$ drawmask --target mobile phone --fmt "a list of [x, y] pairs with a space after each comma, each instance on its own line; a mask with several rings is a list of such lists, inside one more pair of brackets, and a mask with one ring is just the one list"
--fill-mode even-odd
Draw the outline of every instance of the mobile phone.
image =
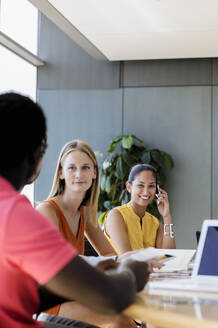
[[170, 260], [175, 258], [175, 256], [174, 255], [166, 254], [164, 255], [158, 259], [158, 262], [163, 263], [164, 263]]
[[161, 198], [158, 196], [159, 192], [159, 186], [160, 185], [156, 184], [156, 188], [155, 195], [156, 199], [157, 199]]

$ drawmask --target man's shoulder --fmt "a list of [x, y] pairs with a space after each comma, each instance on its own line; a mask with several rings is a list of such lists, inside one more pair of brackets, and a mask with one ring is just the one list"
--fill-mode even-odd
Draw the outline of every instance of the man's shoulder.
[[10, 189], [5, 189], [0, 187], [0, 209], [1, 213], [6, 213], [11, 211], [15, 206], [21, 202], [29, 203], [27, 202], [29, 202], [26, 197], [22, 195], [18, 192], [16, 190]]

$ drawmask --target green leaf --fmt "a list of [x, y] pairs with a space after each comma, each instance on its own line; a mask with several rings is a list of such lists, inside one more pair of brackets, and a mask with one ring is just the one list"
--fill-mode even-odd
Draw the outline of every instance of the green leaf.
[[125, 194], [126, 189], [123, 189], [119, 197], [119, 201], [121, 202], [124, 197], [124, 192]]
[[131, 156], [136, 160], [134, 161], [139, 163], [141, 161], [141, 157], [144, 152], [146, 149], [142, 146], [138, 146], [134, 144], [129, 151]]
[[104, 202], [109, 199], [108, 198], [108, 197], [106, 192], [101, 190], [100, 191], [98, 201], [98, 211], [103, 212], [106, 210], [104, 206]]
[[110, 145], [109, 149], [107, 151], [108, 153], [112, 153], [115, 149], [117, 145], [117, 143], [113, 143], [113, 141]]
[[125, 176], [125, 173], [124, 162], [122, 158], [122, 156], [119, 156], [117, 160], [115, 172], [114, 173], [116, 177], [122, 180]]
[[114, 200], [116, 192], [116, 185], [114, 182], [111, 186], [110, 192], [109, 195], [110, 199]]
[[110, 193], [111, 187], [111, 175], [107, 176], [105, 184], [105, 191], [108, 193]]
[[151, 150], [151, 155], [154, 161], [160, 166], [165, 166], [165, 163], [164, 158], [161, 153], [160, 150], [154, 149], [155, 150]]
[[99, 224], [102, 225], [104, 223], [104, 219], [107, 212], [106, 211], [102, 213], [98, 219]]
[[121, 134], [120, 136], [113, 138], [112, 141], [113, 142], [117, 143], [120, 142], [123, 136]]
[[126, 135], [128, 136], [123, 136], [122, 139], [122, 145], [124, 149], [130, 149], [132, 147], [133, 143], [133, 139], [132, 135]]
[[163, 152], [164, 161], [167, 168], [171, 170], [173, 169], [174, 165], [174, 163], [172, 157], [167, 153]]
[[151, 160], [151, 156], [150, 151], [145, 151], [141, 157], [142, 162], [146, 164], [149, 164]]
[[143, 143], [143, 141], [137, 137], [133, 134], [132, 133], [132, 137], [140, 143]]
[[125, 190], [123, 194], [123, 195], [121, 202], [122, 206], [123, 205], [129, 202], [130, 198], [130, 196], [127, 190]]
[[112, 141], [108, 150], [107, 151], [108, 153], [112, 153], [115, 149], [121, 140], [122, 138], [122, 136], [118, 136], [120, 137], [117, 137], [113, 139], [112, 140]]
[[105, 191], [106, 175], [104, 174], [102, 174], [101, 177], [100, 187], [102, 191]]
[[124, 150], [122, 155], [123, 159], [128, 166], [129, 166], [129, 168], [133, 166], [134, 165], [136, 161], [135, 159], [128, 150]]

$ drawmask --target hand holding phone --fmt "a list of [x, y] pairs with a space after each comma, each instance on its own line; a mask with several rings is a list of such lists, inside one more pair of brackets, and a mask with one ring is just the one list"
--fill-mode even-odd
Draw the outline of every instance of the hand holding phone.
[[174, 255], [166, 254], [161, 257], [157, 259], [160, 263], [164, 263], [170, 260], [175, 258], [175, 256]]

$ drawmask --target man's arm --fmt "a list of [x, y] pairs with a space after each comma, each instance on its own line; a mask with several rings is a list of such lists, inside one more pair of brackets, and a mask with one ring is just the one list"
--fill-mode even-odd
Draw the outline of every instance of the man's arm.
[[50, 291], [45, 287], [40, 285], [38, 288], [38, 292], [40, 303], [38, 311], [38, 313], [42, 312], [51, 308], [52, 307], [65, 302], [66, 302], [70, 301], [67, 299], [54, 294], [54, 293]]
[[54, 293], [69, 300], [74, 300], [96, 311], [107, 314], [119, 313], [130, 304], [134, 301], [137, 291], [143, 288], [148, 278], [148, 271], [147, 264], [142, 262], [131, 262], [123, 264], [116, 270], [105, 273], [91, 266], [80, 257], [77, 256], [56, 275], [44, 285], [47, 288]]

